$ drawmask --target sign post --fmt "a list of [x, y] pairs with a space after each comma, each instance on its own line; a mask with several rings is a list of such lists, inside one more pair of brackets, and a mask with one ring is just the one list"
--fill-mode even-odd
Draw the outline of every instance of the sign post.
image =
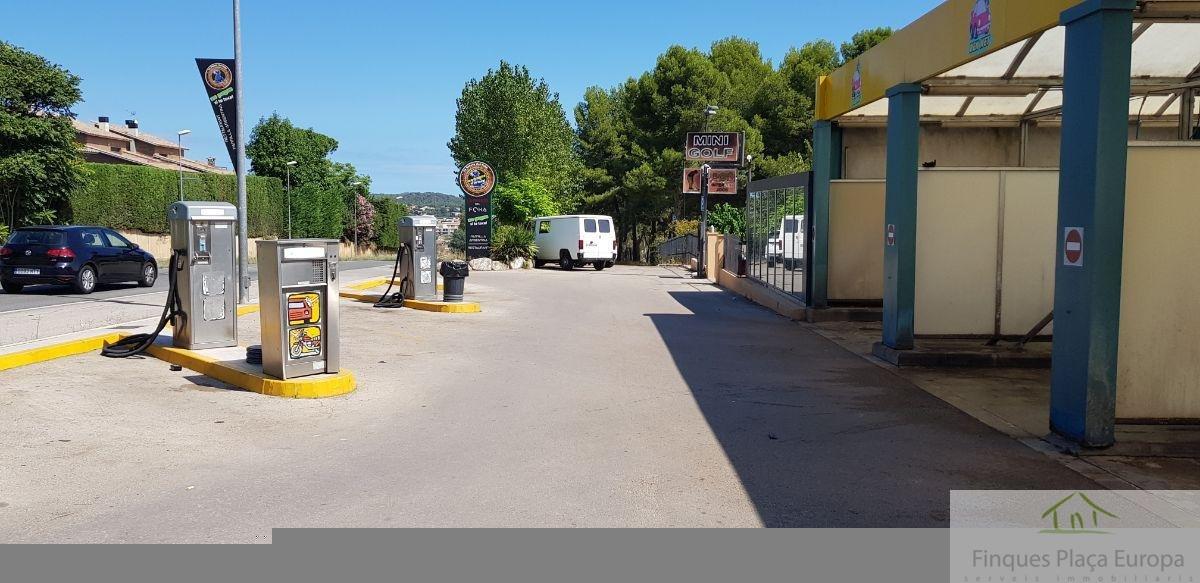
[[486, 163], [479, 161], [472, 161], [461, 168], [458, 175], [458, 184], [464, 195], [465, 200], [466, 240], [466, 254], [468, 260], [490, 257], [491, 221], [490, 194], [496, 184], [496, 175], [494, 169]]
[[700, 169], [690, 168], [684, 170], [684, 194], [700, 193], [700, 216], [697, 265], [697, 278], [704, 278], [707, 274], [706, 256], [707, 236], [707, 206], [709, 193], [718, 194], [737, 194], [737, 168], [742, 164], [744, 157], [744, 135], [738, 132], [689, 132], [686, 137], [684, 151], [686, 161], [702, 162]]

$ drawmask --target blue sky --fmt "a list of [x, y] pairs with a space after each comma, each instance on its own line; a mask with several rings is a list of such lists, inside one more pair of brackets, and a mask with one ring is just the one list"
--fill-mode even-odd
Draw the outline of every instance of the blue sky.
[[[859, 29], [882, 25], [901, 27], [939, 3], [935, 0], [678, 2], [614, 0], [606, 3], [437, 1], [419, 2], [360, 0], [242, 0], [247, 126], [274, 111], [340, 140], [334, 159], [350, 162], [373, 179], [373, 192], [432, 191], [453, 192], [453, 163], [445, 146], [452, 134], [455, 100], [467, 79], [480, 76], [502, 59], [526, 65], [558, 92], [569, 116], [588, 85], [612, 86], [653, 66], [655, 58], [672, 43], [705, 49], [715, 40], [736, 34], [760, 43], [765, 56], [778, 62], [789, 48], [819, 37], [840, 43]], [[193, 60], [197, 57], [232, 57], [231, 0], [44, 0], [6, 3], [0, 38], [45, 56], [83, 78], [84, 101], [74, 109], [83, 121], [106, 115], [119, 123], [135, 112], [143, 130], [168, 138], [184, 127], [194, 132], [184, 138], [191, 158], [217, 157], [220, 164], [230, 166]]]

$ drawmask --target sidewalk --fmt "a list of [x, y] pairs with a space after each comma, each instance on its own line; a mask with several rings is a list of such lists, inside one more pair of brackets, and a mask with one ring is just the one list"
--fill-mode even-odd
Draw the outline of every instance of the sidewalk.
[[[1088, 466], [1132, 487], [1144, 489], [1200, 489], [1200, 425], [1141, 425], [1119, 424], [1117, 428], [1117, 445], [1101, 450], [1082, 449], [1053, 434], [1049, 429], [1050, 371], [1043, 369], [993, 368], [980, 369], [954, 368], [893, 367], [872, 356], [872, 346], [881, 336], [881, 325], [877, 323], [828, 322], [816, 324], [802, 324], [846, 349], [908, 380], [922, 389], [995, 429], [1033, 448], [1063, 457], [1065, 461], [1086, 470]], [[1041, 343], [1030, 347], [1035, 352], [1048, 351], [1048, 344]]]

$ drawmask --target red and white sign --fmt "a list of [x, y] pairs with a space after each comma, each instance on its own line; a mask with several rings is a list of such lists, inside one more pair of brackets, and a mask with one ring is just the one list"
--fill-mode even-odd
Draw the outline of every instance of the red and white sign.
[[1084, 227], [1065, 227], [1064, 232], [1063, 257], [1063, 266], [1069, 266], [1082, 267], [1084, 258], [1083, 240], [1084, 242]]
[[888, 224], [886, 231], [886, 246], [895, 246], [896, 242], [896, 228], [894, 224]]

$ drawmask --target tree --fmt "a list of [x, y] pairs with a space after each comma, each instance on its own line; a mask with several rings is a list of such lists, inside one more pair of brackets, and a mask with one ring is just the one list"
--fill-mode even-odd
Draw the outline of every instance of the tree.
[[82, 184], [81, 162], [75, 142], [71, 108], [81, 99], [80, 78], [39, 56], [0, 40], [0, 220], [11, 228], [28, 224], [54, 222], [58, 211], [63, 209], [69, 194]]
[[854, 34], [849, 42], [842, 43], [841, 48], [841, 55], [843, 63], [851, 61], [888, 38], [893, 34], [893, 30], [889, 27], [877, 27], [879, 28], [866, 29]]
[[493, 213], [502, 225], [522, 226], [533, 217], [554, 215], [560, 212], [558, 202], [547, 188], [536, 180], [524, 178], [505, 184], [497, 185], [492, 196]]
[[501, 183], [512, 183], [523, 179], [537, 181], [569, 207], [575, 203], [577, 189], [575, 185], [578, 163], [573, 145], [574, 136], [558, 97], [543, 79], [534, 79], [527, 68], [501, 61], [498, 69], [490, 70], [480, 79], [467, 82], [457, 103], [454, 137], [447, 143], [453, 158], [460, 166], [472, 160], [481, 160], [493, 165]]
[[305, 129], [294, 126], [289, 119], [274, 113], [266, 118], [262, 118], [253, 129], [246, 147], [246, 153], [251, 162], [251, 172], [261, 176], [272, 176], [285, 180], [289, 173], [287, 163], [293, 161], [298, 162], [290, 168], [291, 183], [293, 187], [330, 181], [335, 169], [328, 156], [337, 150], [339, 144], [335, 139], [309, 128]]

